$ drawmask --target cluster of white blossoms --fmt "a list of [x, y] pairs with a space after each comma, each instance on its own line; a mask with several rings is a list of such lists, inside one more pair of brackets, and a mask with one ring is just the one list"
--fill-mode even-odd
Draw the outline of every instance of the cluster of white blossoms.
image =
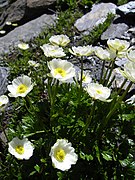
[[[75, 150], [72, 146], [72, 144], [67, 141], [69, 140], [62, 139], [58, 139], [57, 141], [51, 148], [49, 155], [51, 157], [52, 163], [54, 167], [63, 171], [66, 171], [71, 168], [71, 165], [76, 164], [77, 160], [78, 160], [78, 156], [75, 152]], [[17, 159], [22, 160], [24, 159], [27, 160], [33, 155], [34, 147], [32, 143], [26, 138], [20, 139], [18, 137], [14, 137], [8, 144], [8, 152], [17, 158]]]
[[[90, 56], [95, 51], [96, 56], [103, 60], [113, 60], [116, 56], [121, 56], [126, 55], [129, 60], [124, 66], [124, 71], [120, 70], [123, 76], [130, 80], [130, 81], [135, 82], [135, 50], [133, 47], [128, 49], [129, 45], [127, 41], [115, 39], [113, 40], [108, 40], [107, 42], [109, 49], [104, 49], [100, 47], [84, 46], [73, 47], [68, 51], [72, 54], [79, 57], [86, 56]], [[47, 62], [47, 67], [48, 65], [49, 72], [48, 76], [56, 79], [62, 82], [65, 82], [70, 79], [76, 77], [76, 71], [73, 64], [67, 61], [68, 60], [56, 59], [67, 55], [63, 52], [63, 48], [58, 46], [66, 46], [70, 42], [69, 38], [65, 35], [54, 35], [49, 40], [51, 44], [45, 44], [39, 47], [43, 50], [46, 57], [52, 57], [55, 58]], [[66, 171], [70, 169], [72, 165], [76, 164], [79, 156], [75, 153], [75, 149], [73, 148], [71, 143], [64, 139], [58, 139], [57, 141], [51, 148], [49, 155], [51, 158], [53, 166], [59, 170]], [[83, 89], [95, 100], [99, 100], [105, 102], [109, 102], [108, 98], [110, 97], [111, 91], [108, 87], [104, 87], [102, 84], [96, 83], [92, 83], [92, 79], [88, 72], [84, 72], [78, 71], [78, 81], [83, 81], [81, 82], [87, 84]], [[8, 144], [8, 151], [14, 156], [18, 159], [23, 160], [23, 159], [27, 160], [33, 155], [34, 147], [32, 143], [26, 138], [20, 139], [18, 137], [14, 137]], [[31, 80], [31, 78], [26, 75], [21, 75], [13, 80], [11, 85], [8, 85], [7, 88], [10, 93], [8, 95], [11, 97], [24, 97], [32, 90], [34, 85]], [[0, 98], [0, 108], [6, 105], [9, 100], [7, 96], [3, 95]], [[34, 61], [28, 61], [30, 66], [37, 67], [40, 65]], [[24, 43], [17, 46], [24, 50], [30, 47]], [[135, 95], [131, 99], [127, 100], [127, 103], [132, 104], [135, 102]]]

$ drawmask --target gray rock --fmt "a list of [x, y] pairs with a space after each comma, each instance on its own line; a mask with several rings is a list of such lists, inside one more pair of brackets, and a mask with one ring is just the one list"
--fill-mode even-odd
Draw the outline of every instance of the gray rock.
[[115, 14], [116, 12], [115, 13], [116, 7], [116, 5], [112, 3], [99, 3], [101, 4], [97, 4], [93, 6], [91, 11], [83, 16], [75, 22], [74, 26], [80, 31], [89, 31], [93, 30], [93, 28], [97, 26], [101, 23], [102, 23], [106, 20], [108, 13], [112, 13]]
[[7, 90], [8, 81], [7, 78], [9, 73], [9, 69], [5, 67], [0, 67], [0, 95], [3, 95]]
[[31, 8], [35, 8], [39, 7], [48, 6], [52, 5], [55, 1], [56, 3], [56, 0], [27, 0], [27, 7]]
[[[0, 18], [0, 28], [2, 29], [7, 28], [6, 23], [7, 22], [18, 23], [22, 25], [23, 24], [40, 16], [44, 14], [47, 14], [47, 8], [54, 4], [57, 1], [55, 0], [17, 0], [9, 6], [2, 14]], [[9, 28], [12, 29], [12, 27]], [[50, 12], [49, 13], [50, 15]], [[8, 30], [9, 32], [9, 29]]]
[[32, 39], [36, 37], [46, 28], [52, 26], [50, 25], [55, 25], [55, 22], [57, 17], [54, 15], [47, 15], [45, 14], [40, 17], [25, 24], [19, 27], [17, 27], [12, 31], [5, 36], [0, 38], [0, 54], [1, 56], [6, 53], [8, 53], [13, 50], [14, 47], [17, 47], [18, 44], [23, 41], [24, 42], [30, 41]]
[[26, 0], [17, 0], [17, 1], [11, 4], [9, 8], [3, 12], [0, 18], [1, 20], [0, 24], [0, 28], [3, 28], [4, 27], [6, 22], [8, 21], [9, 22], [15, 22], [19, 21], [24, 17], [26, 6]]
[[132, 1], [128, 2], [128, 3], [117, 7], [117, 11], [122, 13], [126, 15], [131, 14], [135, 14], [135, 1]]
[[0, 8], [2, 8], [8, 5], [9, 1], [8, 3], [8, 0], [0, 0]]
[[111, 24], [109, 28], [101, 35], [101, 40], [108, 40], [110, 38], [121, 38], [122, 34], [123, 36], [124, 34], [128, 29], [128, 25], [127, 25], [124, 23], [119, 23], [117, 24]]

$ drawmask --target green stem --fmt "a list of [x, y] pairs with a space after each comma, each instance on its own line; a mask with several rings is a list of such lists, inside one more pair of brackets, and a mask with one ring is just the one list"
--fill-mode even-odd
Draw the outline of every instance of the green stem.
[[78, 105], [80, 103], [82, 91], [82, 87], [83, 73], [83, 57], [81, 57], [81, 72], [80, 85], [78, 99]]
[[101, 137], [102, 134], [104, 129], [107, 125], [110, 119], [116, 110], [119, 104], [125, 97], [127, 93], [131, 87], [133, 83], [131, 81], [121, 97], [120, 96], [118, 100], [113, 107], [109, 112], [106, 117], [102, 120], [102, 124], [100, 125], [98, 130], [97, 133], [97, 137]]
[[126, 83], [127, 81], [127, 79], [125, 79], [121, 85], [121, 86], [118, 91], [118, 94], [121, 94], [119, 93], [123, 90], [122, 89]]
[[109, 88], [112, 84], [115, 79], [115, 76], [113, 76], [113, 77], [107, 86]]
[[105, 73], [103, 78], [102, 83], [103, 85], [105, 83], [108, 72], [112, 64], [112, 60], [109, 64], [109, 65]]
[[36, 131], [35, 133], [31, 133], [23, 137], [27, 138], [33, 136], [37, 134], [43, 133], [47, 132], [44, 130], [40, 130], [42, 131]]
[[112, 72], [114, 68], [115, 61], [112, 61], [111, 68], [108, 75], [107, 80], [105, 84], [107, 86], [108, 83], [111, 76]]
[[101, 72], [100, 79], [99, 83], [102, 83], [102, 79], [105, 66], [105, 61], [103, 61]]
[[24, 103], [27, 110], [30, 114], [34, 114], [28, 109], [31, 107], [32, 107], [32, 103], [30, 101], [29, 97], [26, 96], [24, 99]]
[[88, 128], [93, 118], [94, 113], [95, 109], [95, 106], [96, 102], [94, 101], [90, 114], [87, 119], [86, 122], [86, 124], [82, 131], [81, 130], [80, 135], [84, 133]]

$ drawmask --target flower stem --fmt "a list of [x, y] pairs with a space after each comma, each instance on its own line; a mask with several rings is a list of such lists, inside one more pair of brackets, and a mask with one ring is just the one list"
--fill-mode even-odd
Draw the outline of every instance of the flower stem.
[[105, 84], [107, 87], [107, 85], [109, 82], [109, 80], [111, 76], [112, 72], [114, 68], [115, 61], [112, 61], [111, 68], [108, 75], [107, 80]]
[[101, 137], [104, 129], [107, 125], [110, 119], [114, 113], [117, 109], [117, 108], [120, 103], [125, 97], [127, 93], [131, 87], [133, 83], [131, 82], [130, 82], [126, 89], [121, 97], [120, 96], [118, 100], [113, 107], [109, 112], [106, 117], [102, 120], [102, 124], [100, 125], [98, 130], [97, 133], [97, 138]]
[[105, 66], [105, 61], [103, 61], [101, 72], [100, 79], [99, 83], [102, 83], [102, 79]]
[[108, 72], [112, 64], [112, 62], [110, 62], [108, 67], [106, 71], [102, 80], [102, 84], [104, 84], [105, 83]]
[[127, 79], [125, 79], [121, 85], [120, 89], [118, 90], [118, 94], [121, 94], [119, 93], [123, 90], [122, 89], [126, 83], [127, 81]]
[[33, 136], [37, 134], [43, 133], [47, 132], [44, 130], [40, 130], [42, 131], [36, 131], [35, 133], [31, 133], [23, 137], [26, 138]]
[[95, 105], [96, 103], [95, 100], [92, 106], [90, 114], [87, 119], [86, 122], [86, 124], [82, 131], [81, 130], [80, 135], [84, 133], [88, 128], [93, 118], [94, 113], [95, 109]]
[[82, 86], [83, 72], [83, 57], [81, 57], [81, 72], [80, 85], [78, 99], [78, 105], [80, 103], [82, 91]]

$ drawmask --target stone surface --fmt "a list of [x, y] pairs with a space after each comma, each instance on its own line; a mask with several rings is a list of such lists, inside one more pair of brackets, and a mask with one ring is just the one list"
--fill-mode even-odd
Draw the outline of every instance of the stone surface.
[[51, 5], [52, 5], [57, 1], [55, 0], [17, 0], [9, 6], [2, 14], [0, 18], [1, 19], [0, 26], [1, 30], [3, 28], [4, 30], [6, 22], [19, 23], [19, 25], [21, 25], [40, 16], [44, 14], [52, 14], [52, 12], [48, 10], [48, 8], [49, 6], [51, 10], [52, 9]]
[[101, 4], [97, 4], [93, 6], [91, 11], [83, 16], [75, 22], [74, 26], [80, 31], [89, 31], [93, 30], [94, 27], [99, 25], [99, 24], [104, 22], [106, 20], [108, 13], [112, 13], [115, 14], [116, 5], [112, 3], [99, 3]]
[[0, 96], [4, 94], [7, 90], [8, 81], [7, 78], [9, 73], [9, 69], [5, 67], [0, 67]]
[[127, 25], [124, 23], [120, 23], [116, 24], [111, 24], [109, 28], [101, 35], [101, 40], [108, 40], [109, 38], [113, 38], [111, 39], [116, 38], [121, 38], [128, 29], [129, 28], [128, 25]]
[[8, 3], [8, 0], [0, 0], [0, 8], [2, 8], [8, 5], [9, 1]]
[[56, 3], [56, 0], [27, 0], [27, 7], [31, 8], [35, 8], [39, 7], [48, 6], [52, 5], [55, 1]]
[[54, 15], [47, 15], [45, 14], [40, 17], [25, 24], [21, 26], [16, 28], [12, 31], [10, 32], [5, 36], [0, 38], [0, 53], [1, 57], [3, 55], [1, 54], [8, 53], [15, 47], [17, 47], [18, 43], [22, 42], [27, 42], [36, 37], [46, 28], [52, 26], [50, 25], [55, 25], [56, 19], [57, 17]]
[[120, 13], [122, 13], [126, 15], [130, 14], [134, 14], [135, 16], [135, 1], [131, 1], [126, 4], [122, 5], [118, 7], [117, 6], [117, 11]]
[[0, 18], [1, 20], [0, 24], [0, 28], [3, 28], [4, 27], [6, 22], [8, 21], [9, 22], [17, 22], [21, 20], [24, 16], [26, 7], [26, 0], [17, 0], [17, 1], [11, 4], [9, 8], [3, 12]]

